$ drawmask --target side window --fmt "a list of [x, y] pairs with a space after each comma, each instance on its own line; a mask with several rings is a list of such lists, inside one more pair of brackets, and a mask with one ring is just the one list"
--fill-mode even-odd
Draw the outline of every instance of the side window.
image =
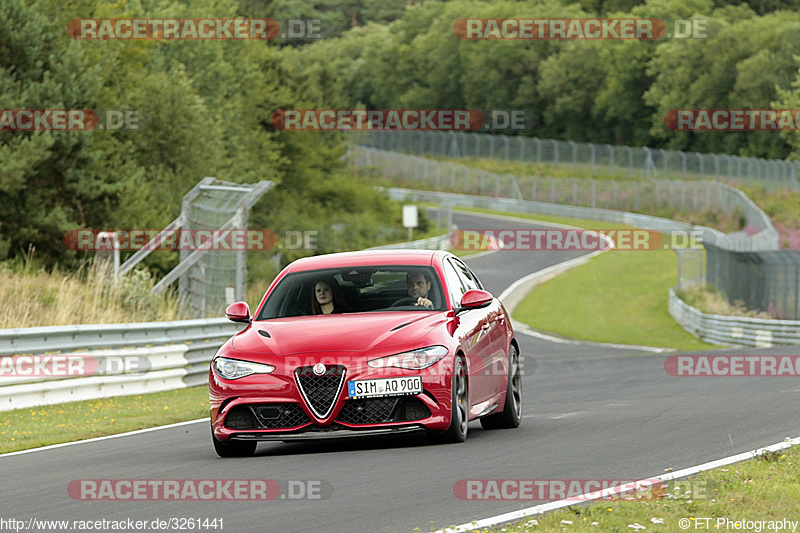
[[449, 261], [444, 261], [444, 267], [445, 275], [452, 302], [454, 306], [458, 306], [464, 293], [468, 290], [460, 276], [457, 273], [456, 267]]
[[466, 265], [460, 261], [455, 259], [451, 259], [452, 263], [455, 265], [457, 273], [462, 280], [463, 285], [466, 287], [466, 290], [475, 289], [479, 289], [481, 288], [479, 283], [475, 277]]

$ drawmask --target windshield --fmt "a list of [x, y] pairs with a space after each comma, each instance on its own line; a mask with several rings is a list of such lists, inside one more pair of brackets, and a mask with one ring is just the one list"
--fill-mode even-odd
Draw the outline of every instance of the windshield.
[[440, 281], [433, 267], [407, 266], [352, 267], [345, 269], [328, 269], [289, 274], [281, 280], [271, 293], [256, 320], [261, 320], [327, 313], [339, 314], [378, 311], [425, 311], [446, 309]]

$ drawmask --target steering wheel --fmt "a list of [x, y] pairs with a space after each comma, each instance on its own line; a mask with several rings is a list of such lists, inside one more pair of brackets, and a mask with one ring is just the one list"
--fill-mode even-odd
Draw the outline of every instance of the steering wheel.
[[409, 297], [405, 297], [393, 303], [390, 307], [408, 306], [412, 306], [416, 304], [417, 302], [417, 298]]

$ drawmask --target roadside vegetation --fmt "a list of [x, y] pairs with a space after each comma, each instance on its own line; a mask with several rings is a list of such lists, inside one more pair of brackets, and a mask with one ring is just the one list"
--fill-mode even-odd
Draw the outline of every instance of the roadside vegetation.
[[180, 320], [187, 317], [178, 303], [177, 296], [174, 291], [166, 291], [157, 296], [149, 292], [156, 282], [147, 270], [136, 270], [114, 283], [113, 272], [107, 263], [84, 262], [77, 270], [63, 271], [58, 268], [45, 269], [33, 255], [33, 254], [0, 264], [0, 299], [3, 303], [3, 312], [0, 316], [0, 329], [39, 326]]
[[0, 418], [0, 453], [4, 453], [103, 436], [201, 418], [209, 416], [208, 389], [205, 385], [183, 389], [139, 395], [122, 396], [5, 411]]
[[676, 291], [676, 295], [685, 302], [690, 305], [705, 313], [730, 316], [770, 319], [774, 318], [770, 313], [763, 311], [747, 309], [741, 300], [737, 300], [732, 303], [728, 302], [724, 294], [710, 286], [703, 285], [686, 288]]
[[[530, 517], [519, 522], [481, 531], [485, 533], [556, 533], [590, 531], [629, 531], [670, 532], [706, 529], [717, 531], [733, 530], [752, 531], [768, 531], [763, 525], [748, 527], [744, 524], [734, 525], [736, 521], [771, 521], [783, 523], [783, 519], [798, 521], [797, 504], [800, 499], [800, 484], [798, 480], [798, 466], [800, 462], [800, 446], [795, 445], [784, 450], [766, 453], [755, 458], [706, 471], [686, 479], [666, 482], [663, 498], [623, 501], [605, 501], [583, 505], [576, 505], [557, 511]], [[704, 495], [685, 493], [689, 487], [714, 487]], [[726, 522], [718, 523], [721, 518], [730, 519], [731, 524], [726, 526]]]
[[[80, 324], [120, 323], [179, 320], [193, 318], [179, 301], [176, 285], [160, 294], [154, 294], [150, 291], [158, 281], [148, 268], [137, 268], [114, 282], [112, 264], [91, 257], [80, 262], [76, 268], [68, 270], [54, 266], [47, 269], [36, 255], [35, 250], [30, 249], [28, 254], [0, 263], [0, 302], [4, 303], [3, 312], [0, 316], [0, 329]], [[245, 300], [254, 310], [279, 271], [275, 261], [251, 251], [248, 260], [248, 282]], [[443, 234], [446, 230], [437, 228], [424, 213], [419, 212], [420, 230], [415, 232], [414, 239], [422, 239]], [[408, 239], [404, 227], [401, 231], [392, 231], [390, 242], [403, 242]], [[372, 240], [365, 236], [358, 241], [367, 246], [385, 244], [388, 237]], [[340, 249], [329, 249], [325, 253], [353, 250], [342, 241]], [[216, 316], [224, 316], [221, 308]], [[152, 254], [172, 253], [156, 251]]]
[[[539, 177], [569, 180], [583, 180], [587, 179], [627, 181], [631, 182], [643, 180], [640, 172], [633, 176], [623, 173], [591, 172], [588, 166], [574, 167], [568, 164], [546, 164], [485, 158], [472, 158], [450, 159], [439, 157], [429, 157], [432, 159], [477, 168], [501, 175], [514, 175], [522, 191], [531, 191], [532, 177]], [[781, 190], [777, 191], [768, 190], [764, 187], [736, 184], [735, 186], [743, 192], [763, 211], [769, 216], [780, 236], [780, 247], [787, 248], [800, 249], [800, 191]], [[644, 205], [641, 209], [635, 210], [631, 207], [624, 210], [715, 228], [726, 233], [744, 230], [746, 226], [746, 220], [743, 212], [736, 210], [729, 212], [715, 208], [696, 211], [666, 207], [655, 207]], [[402, 180], [395, 187], [425, 188], [425, 184], [414, 180]], [[547, 201], [547, 192], [545, 188], [543, 201]]]
[[[516, 308], [512, 314], [514, 319], [536, 330], [580, 340], [692, 350], [715, 349], [719, 347], [702, 342], [687, 332], [669, 316], [667, 301], [668, 289], [677, 283], [677, 255], [671, 250], [637, 251], [622, 251], [612, 250], [594, 257], [589, 261], [537, 286]], [[633, 228], [625, 225], [563, 217], [508, 213], [481, 209], [459, 209], [460, 211], [499, 214], [530, 220], [538, 220], [594, 230]]]

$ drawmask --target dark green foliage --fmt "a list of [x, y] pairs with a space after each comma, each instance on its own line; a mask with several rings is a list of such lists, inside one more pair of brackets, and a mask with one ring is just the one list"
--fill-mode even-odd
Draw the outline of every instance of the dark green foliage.
[[[256, 15], [286, 18], [270, 12], [269, 3], [228, 0], [133, 0], [127, 3], [108, 0], [2, 0], [0, 6], [0, 108], [135, 110], [145, 119], [140, 130], [73, 132], [0, 132], [0, 259], [21, 254], [32, 244], [42, 262], [73, 264], [89, 254], [70, 252], [62, 241], [65, 231], [79, 227], [161, 229], [179, 214], [182, 196], [205, 175], [229, 181], [250, 182], [267, 179], [279, 184], [251, 212], [251, 226], [276, 231], [309, 229], [319, 231], [323, 252], [378, 244], [398, 235], [400, 207], [342, 171], [345, 136], [275, 131], [269, 119], [277, 109], [310, 107], [324, 100], [305, 72], [293, 67], [289, 49], [258, 41], [98, 41], [70, 39], [64, 28], [74, 18], [237, 17], [249, 9]], [[146, 259], [150, 267], [163, 272], [175, 265], [177, 253], [157, 252]], [[389, 17], [376, 6], [361, 6], [368, 16]]]

